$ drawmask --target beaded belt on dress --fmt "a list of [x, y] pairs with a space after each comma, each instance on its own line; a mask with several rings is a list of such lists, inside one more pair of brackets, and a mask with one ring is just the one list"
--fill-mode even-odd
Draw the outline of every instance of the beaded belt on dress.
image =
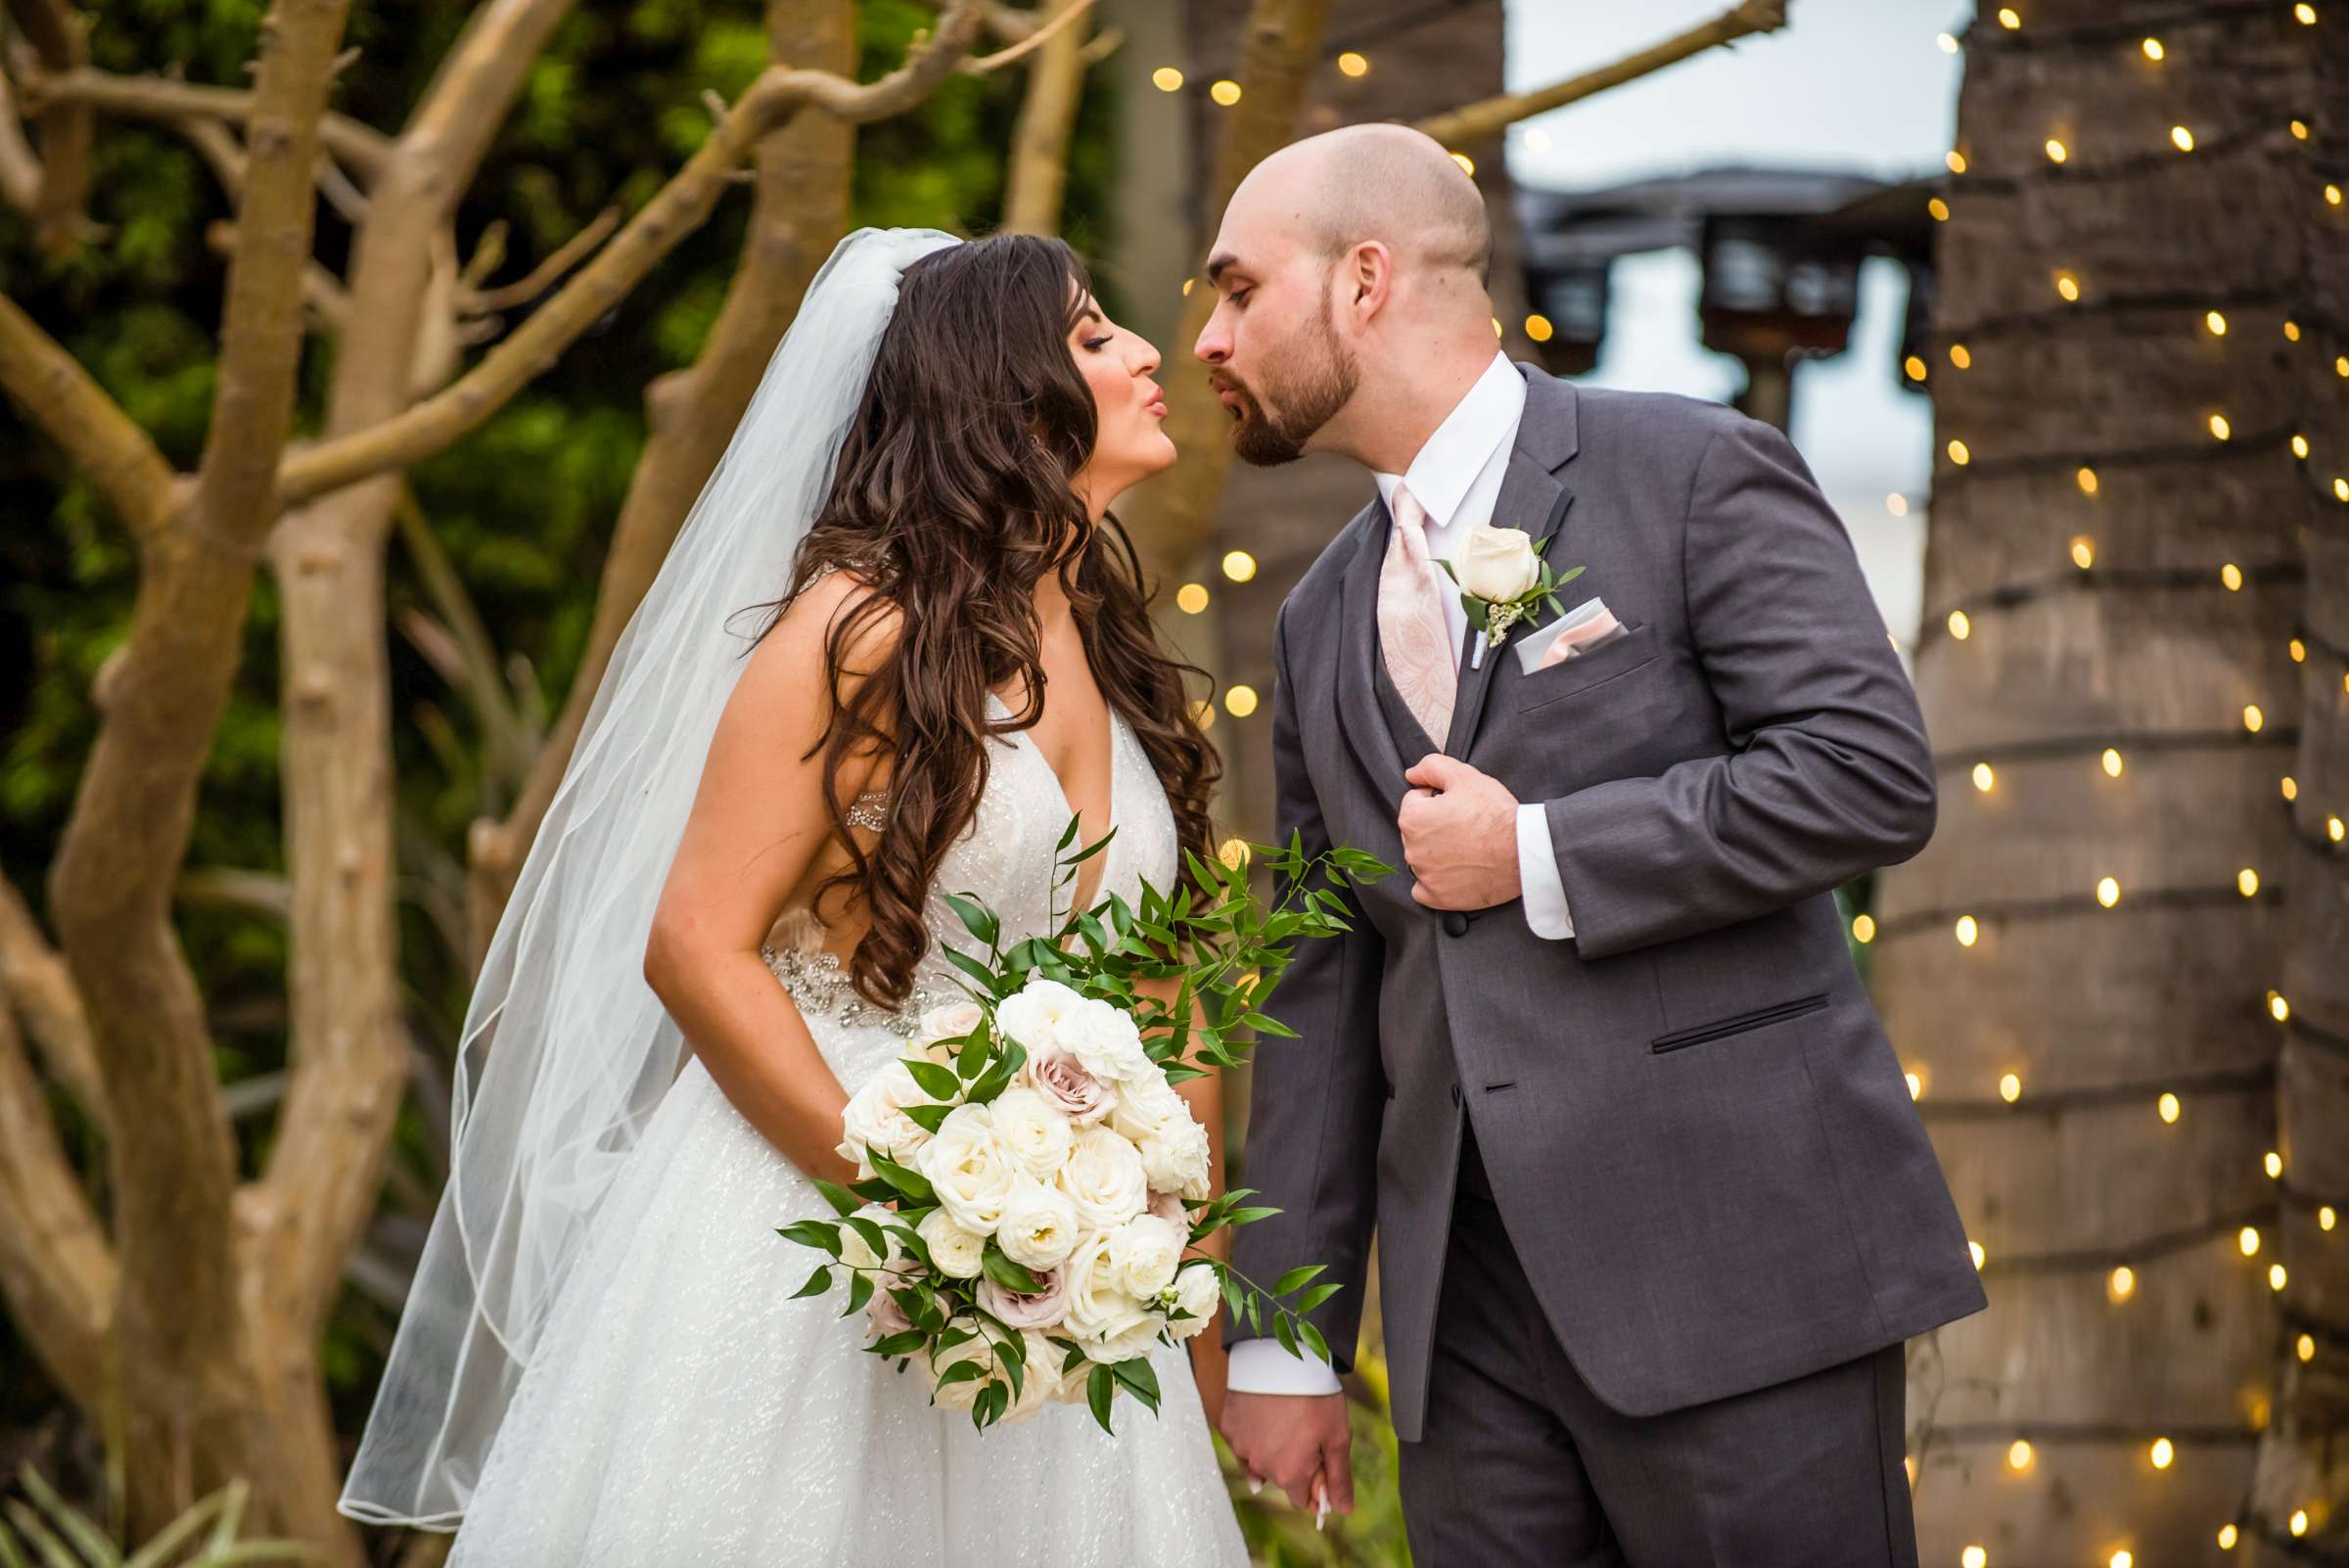
[[827, 1019], [843, 1027], [879, 1027], [907, 1039], [917, 1034], [919, 1017], [929, 1008], [958, 998], [944, 990], [916, 984], [898, 1010], [877, 1006], [856, 991], [840, 956], [822, 948], [822, 931], [810, 914], [803, 910], [786, 917], [782, 946], [762, 945], [760, 955], [807, 1020]]

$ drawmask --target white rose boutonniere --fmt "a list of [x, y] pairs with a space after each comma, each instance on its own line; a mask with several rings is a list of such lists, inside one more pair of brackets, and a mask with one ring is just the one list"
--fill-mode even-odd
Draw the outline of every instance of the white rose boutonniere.
[[1468, 532], [1456, 562], [1448, 558], [1439, 563], [1461, 590], [1461, 602], [1479, 635], [1471, 659], [1471, 668], [1480, 669], [1487, 649], [1503, 644], [1510, 629], [1545, 603], [1554, 615], [1563, 613], [1554, 591], [1583, 574], [1581, 566], [1557, 576], [1542, 556], [1549, 538], [1537, 541], [1519, 529], [1477, 526]]

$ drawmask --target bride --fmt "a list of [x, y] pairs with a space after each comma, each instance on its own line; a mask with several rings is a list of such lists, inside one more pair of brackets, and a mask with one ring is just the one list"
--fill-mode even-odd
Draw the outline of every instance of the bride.
[[[1173, 463], [1151, 346], [1105, 319], [1073, 254], [1056, 241], [862, 230], [828, 261], [616, 656], [484, 964], [459, 1054], [452, 1171], [341, 1507], [355, 1519], [457, 1531], [456, 1567], [1015, 1564], [1245, 1564], [1201, 1405], [1221, 1402], [1221, 1355], [1204, 1334], [1197, 1384], [1178, 1348], [1156, 1353], [1162, 1414], [1126, 1407], [1113, 1439], [1078, 1405], [985, 1433], [862, 1347], [835, 1298], [793, 1299], [810, 1265], [775, 1228], [832, 1213], [806, 1177], [852, 1178], [837, 1149], [846, 1096], [901, 1051], [921, 1010], [958, 995], [941, 944], [960, 929], [943, 895], [972, 893], [1000, 914], [1008, 943], [1049, 927], [1057, 844], [1072, 814], [1109, 849], [1081, 865], [1080, 900], [1174, 883], [1180, 850], [1205, 853], [1216, 760], [1187, 710], [1180, 669], [1156, 644], [1130, 545], [1106, 511], [1119, 492]], [[1212, 1076], [1183, 1084], [1201, 1121], [1219, 1129]]]

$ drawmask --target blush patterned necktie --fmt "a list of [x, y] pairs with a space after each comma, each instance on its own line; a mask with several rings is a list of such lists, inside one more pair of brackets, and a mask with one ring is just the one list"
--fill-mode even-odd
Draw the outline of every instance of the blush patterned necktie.
[[1425, 535], [1427, 513], [1405, 486], [1398, 485], [1392, 496], [1393, 526], [1379, 576], [1376, 617], [1382, 655], [1390, 676], [1405, 704], [1440, 750], [1448, 736], [1456, 694], [1455, 656]]

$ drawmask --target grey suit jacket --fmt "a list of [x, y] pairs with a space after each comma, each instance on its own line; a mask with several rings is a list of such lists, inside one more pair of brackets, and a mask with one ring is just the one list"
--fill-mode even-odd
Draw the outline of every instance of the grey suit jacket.
[[[1545, 807], [1576, 938], [1535, 938], [1516, 902], [1465, 915], [1416, 905], [1406, 872], [1348, 896], [1358, 918], [1353, 936], [1306, 944], [1267, 1010], [1300, 1034], [1259, 1053], [1245, 1180], [1285, 1212], [1239, 1232], [1236, 1263], [1257, 1280], [1316, 1261], [1347, 1286], [1314, 1314], [1343, 1368], [1351, 1363], [1374, 1229], [1397, 1431], [1418, 1439], [1465, 1114], [1519, 1258], [1560, 1344], [1598, 1398], [1635, 1416], [1684, 1407], [1802, 1376], [1908, 1338], [1985, 1305], [1963, 1231], [1897, 1062], [1851, 962], [1831, 890], [1862, 872], [1916, 853], [1935, 823], [1934, 775], [1919, 712], [1840, 524], [1783, 436], [1723, 407], [1679, 397], [1580, 389], [1524, 366], [1529, 395], [1493, 521], [1551, 538], [1550, 564], [1587, 569], [1561, 600], [1602, 597], [1630, 633], [1593, 653], [1528, 674], [1505, 649], [1463, 671], [1447, 750]], [[1276, 636], [1275, 738], [1279, 838], [1362, 848], [1402, 867], [1396, 812], [1423, 740], [1383, 702], [1373, 602], [1390, 519], [1374, 501], [1326, 549], [1282, 607]]]

